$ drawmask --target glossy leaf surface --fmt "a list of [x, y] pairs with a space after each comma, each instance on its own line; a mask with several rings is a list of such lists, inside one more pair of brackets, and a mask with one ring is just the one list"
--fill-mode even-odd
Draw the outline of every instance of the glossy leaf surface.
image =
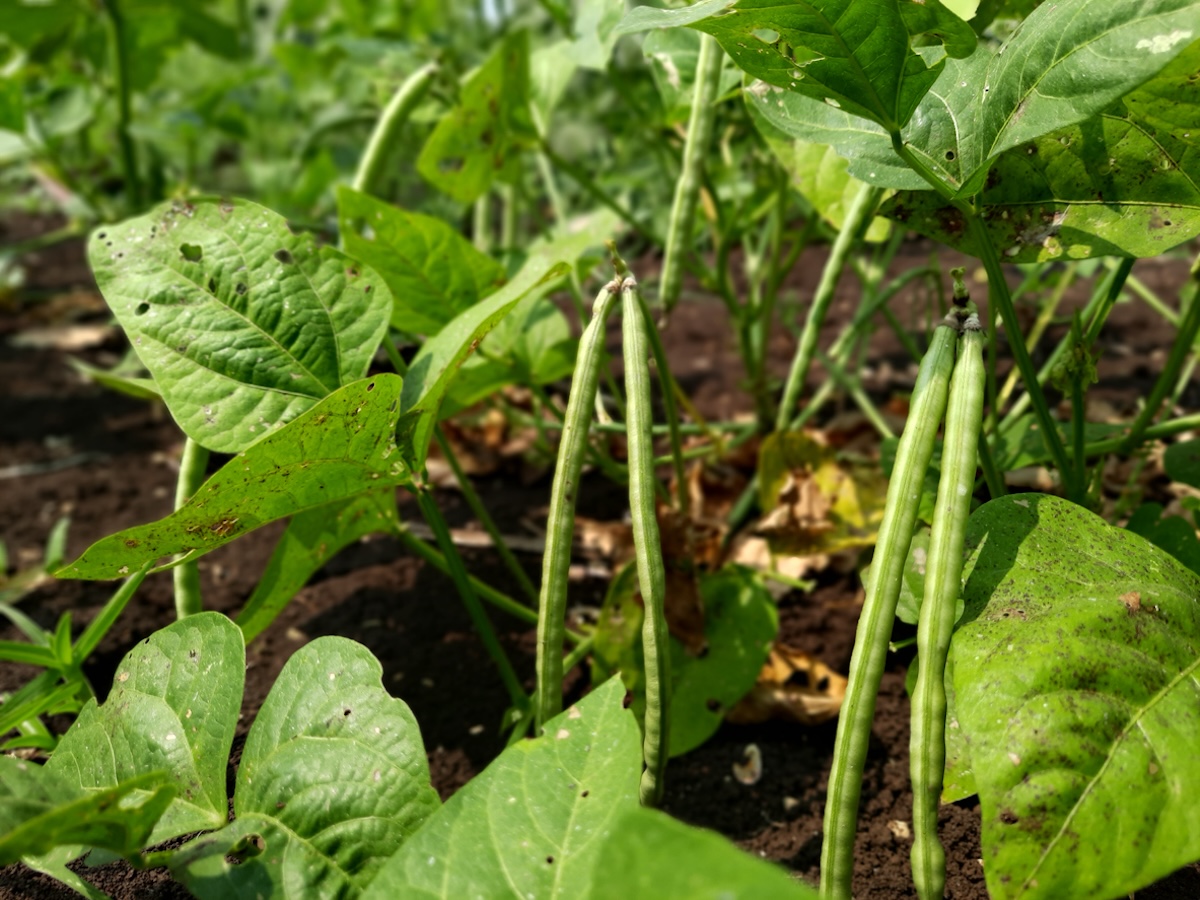
[[1200, 766], [1193, 750], [1200, 740], [1200, 578], [1150, 543], [1054, 496], [1029, 494], [1006, 497], [982, 506], [969, 520], [965, 615], [951, 643], [957, 718], [966, 735], [982, 805], [984, 868], [992, 897], [1121, 897], [1200, 857], [1200, 810], [1192, 800], [1200, 789]]
[[330, 247], [318, 247], [310, 234], [293, 234], [281, 216], [249, 201], [208, 199], [162, 204], [146, 215], [97, 229], [89, 240], [88, 255], [100, 289], [182, 430], [204, 447], [235, 454], [292, 419], [341, 386], [362, 377], [386, 329], [392, 303], [385, 281]]

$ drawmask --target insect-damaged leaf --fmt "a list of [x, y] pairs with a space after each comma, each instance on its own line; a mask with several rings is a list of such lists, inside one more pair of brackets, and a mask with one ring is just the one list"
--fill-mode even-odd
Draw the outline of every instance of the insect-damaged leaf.
[[171, 862], [172, 870], [201, 900], [274, 896], [354, 897], [370, 881], [384, 860], [413, 835], [440, 804], [429, 782], [428, 765], [418, 726], [406, 703], [388, 695], [381, 685], [382, 666], [364, 646], [343, 638], [330, 636], [312, 641], [289, 659], [251, 728], [239, 767], [232, 823], [181, 848]]
[[384, 865], [362, 900], [389, 900], [394, 897], [459, 899], [467, 897], [503, 895], [551, 900], [591, 896], [594, 866], [605, 834], [611, 832], [621, 814], [637, 807], [641, 736], [631, 713], [623, 708], [624, 686], [614, 678], [547, 723], [544, 735], [512, 746], [456, 794]]
[[983, 812], [983, 857], [989, 892], [995, 898], [1121, 897], [1200, 857], [1200, 767], [1194, 749], [1200, 742], [1200, 577], [1145, 540], [1057, 497], [1031, 494], [1006, 497], [984, 505], [970, 519], [967, 532], [966, 609], [951, 648], [958, 721], [967, 739]]
[[408, 480], [407, 471], [399, 460], [392, 437], [398, 413], [401, 378], [386, 373], [348, 385], [257, 444], [235, 457], [210, 478], [184, 506], [158, 522], [128, 528], [95, 543], [78, 559], [55, 574], [63, 578], [106, 579], [122, 577], [150, 560], [185, 552], [195, 558], [271, 521]]
[[[977, 43], [973, 30], [936, 0], [916, 4], [905, 0], [710, 0], [677, 11], [638, 7], [618, 27], [619, 33], [687, 25], [711, 34], [741, 69], [764, 82], [831, 103], [853, 114], [871, 119], [889, 130], [902, 128], [937, 77], [947, 55], [968, 56]], [[945, 47], [927, 47], [920, 54], [912, 47], [912, 38], [928, 34]]]
[[[1097, 116], [1012, 148], [1000, 155], [990, 170], [981, 194], [983, 218], [993, 241], [1010, 261], [1022, 262], [1110, 255], [1152, 257], [1200, 233], [1200, 102], [1195, 97], [1200, 67], [1200, 44], [1195, 42], [1156, 76]], [[924, 191], [899, 195], [883, 207], [885, 214], [921, 232], [970, 253], [978, 253], [960, 213], [935, 194]]]
[[241, 705], [245, 661], [244, 646], [239, 629], [225, 615], [209, 612], [190, 616], [156, 632], [129, 652], [118, 667], [110, 695], [102, 706], [90, 700], [59, 744], [46, 769], [84, 792], [110, 790], [127, 780], [162, 770], [168, 774], [164, 781], [179, 791], [146, 843], [156, 843], [192, 831], [220, 827], [227, 819], [226, 766]]
[[248, 201], [208, 199], [162, 204], [144, 216], [96, 229], [89, 241], [88, 256], [102, 293], [154, 380], [174, 418], [188, 436], [209, 449], [233, 454], [249, 446], [343, 385], [362, 377], [387, 327], [392, 301], [383, 279], [330, 247], [317, 247], [311, 235], [294, 235], [281, 216]]

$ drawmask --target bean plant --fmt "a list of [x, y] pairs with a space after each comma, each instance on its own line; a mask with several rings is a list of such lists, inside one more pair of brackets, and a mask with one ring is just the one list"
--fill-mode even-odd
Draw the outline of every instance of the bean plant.
[[[75, 642], [68, 617], [50, 633], [5, 599], [0, 609], [29, 640], [0, 642], [0, 658], [46, 670], [0, 706], [5, 747], [43, 751], [45, 764], [0, 755], [0, 866], [19, 860], [91, 898], [99, 893], [67, 863], [124, 858], [137, 868], [165, 867], [197, 897], [813, 897], [817, 892], [723, 841], [652, 810], [670, 788], [669, 760], [703, 743], [756, 680], [779, 626], [765, 577], [738, 566], [681, 569], [705, 613], [705, 654], [692, 654], [667, 622], [668, 526], [689, 518], [688, 462], [760, 438], [759, 472], [727, 517], [731, 532], [778, 500], [780, 455], [831, 398], [844, 393], [881, 435], [891, 470], [870, 560], [826, 799], [819, 896], [849, 899], [868, 741], [896, 618], [917, 627], [912, 694], [913, 882], [923, 900], [944, 896], [945, 858], [937, 830], [939, 804], [979, 795], [987, 888], [994, 898], [1122, 897], [1200, 857], [1197, 787], [1200, 549], [1194, 524], [1146, 503], [1120, 528], [1098, 515], [1103, 461], [1197, 428], [1197, 416], [1171, 417], [1198, 359], [1200, 257], [1174, 308], [1139, 282], [1132, 265], [1200, 235], [1200, 1], [707, 0], [671, 9], [595, 0], [470, 15], [451, 3], [441, 32], [430, 3], [391, 13], [365, 5], [288, 4], [257, 28], [243, 4], [181, 4], [160, 47], [124, 0], [85, 20], [67, 2], [19, 5], [0, 33], [19, 77], [0, 89], [0, 133], [68, 206], [102, 294], [133, 349], [132, 368], [91, 374], [101, 383], [162, 402], [185, 436], [173, 512], [103, 538], [53, 571], [60, 578], [125, 581]], [[382, 685], [380, 662], [354, 641], [321, 636], [292, 655], [248, 732], [230, 807], [224, 776], [241, 707], [246, 648], [334, 553], [376, 532], [448, 575], [510, 700], [501, 718], [508, 749], [444, 804], [433, 790], [418, 722]], [[321, 111], [279, 178], [241, 180], [263, 203], [236, 197], [189, 162], [179, 173], [151, 127], [171, 65], [202, 52], [269, 72], [274, 57], [301, 90], [293, 119], [306, 120], [326, 91], [310, 70], [325, 58], [361, 105]], [[453, 417], [485, 403], [516, 421], [523, 413], [500, 389], [524, 387], [554, 465], [540, 582], [534, 583], [499, 531], [446, 436]], [[695, 286], [719, 296], [731, 316], [754, 421], [707, 423], [672, 373], [661, 335]], [[1125, 294], [1138, 295], [1176, 328], [1176, 339], [1133, 421], [1101, 427], [1086, 417], [1100, 329]], [[579, 491], [588, 468], [627, 493], [635, 560], [614, 578], [596, 627], [568, 620], [568, 576]], [[178, 620], [128, 651], [102, 704], [82, 667], [151, 573], [172, 570]], [[205, 609], [196, 560], [263, 525], [288, 519], [260, 582], [234, 619]], [[435, 446], [523, 597], [512, 597], [469, 572], [430, 483]], [[920, 365], [898, 439], [856, 374], [878, 317]], [[84, 67], [111, 74], [96, 126], [50, 127], [47, 74], [68, 47], [90, 47]], [[987, 300], [955, 269], [948, 308], [937, 263], [888, 277], [908, 228], [978, 259]], [[94, 129], [113, 148], [124, 198], [100, 192], [72, 161]], [[496, 613], [537, 628], [536, 679], [524, 684], [494, 631]], [[809, 245], [829, 243], [817, 287], [803, 308], [788, 305], [787, 275]], [[830, 346], [819, 340], [844, 270], [858, 274], [859, 307]], [[1090, 298], [1055, 348], [1038, 350], [1068, 289], [1089, 277]], [[1035, 464], [1053, 467], [1057, 493], [1008, 495], [1006, 474]], [[796, 353], [780, 383], [768, 376], [768, 338], [781, 321], [791, 327]], [[1200, 488], [1196, 441], [1174, 442], [1163, 463], [1174, 479]], [[923, 284], [930, 327], [905, 327], [889, 301]], [[440, 37], [438, 55], [379, 51], [390, 33]], [[564, 698], [564, 674], [590, 657], [594, 684], [582, 699]], [[371, 56], [389, 89], [366, 104], [356, 70]], [[662, 254], [657, 280], [628, 266], [617, 247]], [[1022, 331], [1016, 302], [1045, 293], [1032, 327]], [[77, 712], [65, 735], [53, 735], [40, 716]], [[1001, 336], [1016, 365], [1003, 385], [996, 371]], [[333, 159], [356, 122], [353, 167]], [[615, 138], [571, 144], [571, 129], [594, 137], [620, 119]], [[618, 326], [622, 337], [618, 378], [605, 339]], [[433, 537], [422, 541], [402, 515], [415, 508]], [[547, 393], [569, 377], [565, 409]], [[809, 390], [816, 363], [830, 378]], [[624, 435], [625, 460], [605, 437]], [[140, 70], [137, 46], [157, 52]], [[230, 457], [210, 477], [211, 453]]]

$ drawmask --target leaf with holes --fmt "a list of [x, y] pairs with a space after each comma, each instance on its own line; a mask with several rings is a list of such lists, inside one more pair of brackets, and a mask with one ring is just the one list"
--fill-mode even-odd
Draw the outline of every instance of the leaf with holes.
[[128, 653], [118, 667], [110, 695], [102, 706], [90, 700], [59, 744], [46, 767], [47, 771], [84, 792], [108, 791], [130, 779], [165, 770], [165, 782], [179, 792], [145, 843], [155, 843], [193, 831], [220, 827], [227, 819], [226, 766], [241, 705], [245, 661], [244, 646], [239, 629], [224, 615], [208, 612], [190, 616], [154, 633]]
[[162, 204], [146, 215], [94, 231], [87, 250], [99, 287], [181, 428], [201, 445], [226, 454], [241, 451], [342, 386], [362, 377], [386, 330], [392, 300], [383, 279], [330, 247], [317, 247], [311, 235], [292, 233], [281, 216], [248, 201], [207, 199]]
[[552, 900], [590, 896], [595, 865], [605, 835], [611, 833], [621, 815], [638, 807], [638, 782], [641, 770], [641, 735], [632, 714], [623, 708], [624, 686], [614, 678], [547, 723], [544, 736], [513, 745], [457, 793], [384, 865], [362, 900], [404, 898], [456, 898], [502, 895]]
[[56, 572], [58, 578], [115, 579], [138, 569], [146, 562], [181, 553], [197, 557], [272, 521], [407, 481], [409, 477], [396, 452], [393, 435], [398, 413], [401, 378], [385, 374], [344, 387], [304, 414], [231, 460], [206, 482], [185, 505], [160, 521], [127, 529], [95, 542], [74, 562]]
[[422, 469], [442, 401], [461, 365], [475, 350], [489, 332], [528, 295], [543, 295], [565, 276], [585, 250], [613, 236], [617, 228], [616, 216], [602, 211], [579, 223], [573, 232], [545, 243], [536, 244], [530, 248], [525, 264], [505, 286], [462, 313], [426, 342], [413, 360], [405, 377], [397, 439], [402, 453], [414, 471]]
[[480, 251], [446, 222], [430, 216], [409, 212], [343, 186], [337, 192], [339, 229], [347, 252], [375, 270], [386, 280], [393, 299], [391, 327], [414, 334], [433, 335], [460, 313], [500, 287], [506, 279], [502, 265]]
[[[1200, 45], [1197, 41], [1153, 78], [1103, 112], [1077, 125], [1055, 131], [1002, 153], [990, 170], [981, 195], [983, 218], [994, 243], [1014, 263], [1110, 255], [1148, 257], [1157, 255], [1200, 233], [1200, 104], [1193, 96], [1200, 77]], [[884, 206], [884, 213], [918, 231], [972, 254], [979, 252], [959, 212], [935, 194], [925, 191], [899, 195]]]
[[982, 807], [984, 871], [993, 898], [1121, 897], [1200, 857], [1200, 808], [1192, 801], [1200, 790], [1200, 764], [1194, 751], [1200, 740], [1200, 578], [1164, 552], [1130, 532], [1110, 526], [1081, 507], [1052, 496], [1028, 494], [995, 499], [972, 514], [967, 530], [966, 610], [951, 645], [957, 718], [967, 740]]
[[[936, 0], [926, 0], [921, 5], [894, 0], [709, 0], [676, 11], [639, 7], [629, 13], [618, 28], [621, 33], [686, 25], [711, 34], [742, 70], [763, 81], [823, 101], [876, 122], [889, 131], [903, 127], [938, 76], [947, 55], [968, 56], [977, 44], [973, 30]], [[945, 46], [927, 46], [917, 53], [912, 39], [927, 36]]]
[[364, 646], [343, 638], [327, 636], [307, 644], [288, 661], [259, 712], [247, 738], [238, 771], [232, 823], [181, 848], [171, 860], [172, 870], [200, 900], [270, 896], [354, 896], [369, 883], [385, 859], [412, 837], [440, 804], [429, 782], [428, 765], [418, 726], [406, 703], [388, 695], [381, 685], [382, 666]]

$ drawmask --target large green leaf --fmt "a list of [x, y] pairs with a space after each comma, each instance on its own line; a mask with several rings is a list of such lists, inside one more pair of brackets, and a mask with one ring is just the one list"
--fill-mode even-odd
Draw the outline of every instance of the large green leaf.
[[462, 364], [475, 350], [487, 334], [529, 294], [543, 295], [558, 282], [586, 249], [612, 236], [617, 227], [616, 216], [604, 211], [589, 217], [573, 232], [546, 243], [536, 244], [530, 249], [526, 262], [508, 284], [462, 313], [426, 342], [413, 360], [405, 377], [397, 439], [401, 452], [414, 471], [422, 468], [442, 400]]
[[190, 553], [193, 559], [271, 521], [406, 481], [408, 472], [399, 461], [392, 436], [398, 413], [401, 378], [384, 374], [349, 385], [230, 461], [210, 478], [184, 506], [157, 522], [126, 529], [92, 544], [76, 561], [55, 573], [61, 578], [113, 579], [139, 569], [145, 562], [180, 553]]
[[329, 503], [297, 514], [291, 518], [250, 598], [236, 620], [247, 644], [269, 626], [292, 598], [326, 562], [347, 546], [368, 534], [390, 530], [398, 524], [394, 488]]
[[617, 30], [626, 32], [688, 25], [713, 35], [742, 70], [767, 83], [835, 104], [848, 112], [873, 120], [889, 131], [903, 127], [937, 77], [945, 61], [945, 52], [917, 53], [912, 46], [912, 38], [928, 34], [944, 42], [946, 51], [960, 57], [973, 51], [976, 40], [973, 30], [936, 0], [926, 0], [921, 5], [895, 0], [709, 0], [676, 11], [639, 7], [630, 12]]
[[500, 263], [480, 251], [447, 223], [434, 217], [408, 212], [343, 186], [337, 192], [339, 229], [348, 253], [375, 269], [386, 281], [393, 297], [391, 324], [396, 329], [420, 335], [435, 335], [445, 324], [505, 283], [505, 272]]
[[160, 784], [162, 774], [152, 772], [124, 781], [113, 787], [86, 792], [54, 772], [33, 763], [0, 755], [0, 866], [8, 865], [27, 855], [44, 853], [65, 845], [101, 848], [125, 857], [133, 857], [147, 845], [154, 826], [175, 795], [175, 786]]
[[495, 178], [508, 175], [516, 158], [515, 150], [524, 142], [535, 138], [529, 115], [529, 53], [527, 32], [517, 29], [503, 38], [485, 62], [464, 80], [458, 104], [443, 117], [427, 141], [417, 160], [418, 171], [437, 188], [460, 202], [469, 203], [488, 190]]
[[637, 787], [641, 769], [641, 735], [631, 713], [623, 708], [624, 686], [614, 678], [547, 723], [544, 736], [511, 746], [483, 772], [461, 789], [388, 861], [363, 896], [365, 900], [404, 898], [532, 897], [542, 900], [590, 897], [596, 863], [604, 838], [612, 833], [621, 814], [637, 808]]
[[[705, 653], [693, 656], [675, 636], [670, 639], [672, 680], [669, 722], [670, 756], [678, 756], [698, 747], [718, 730], [726, 714], [754, 685], [778, 633], [778, 613], [769, 593], [748, 569], [729, 567], [699, 580], [699, 599], [703, 607]], [[594, 681], [618, 672], [633, 696], [631, 707], [639, 716], [644, 712], [645, 690], [641, 635], [644, 607], [638, 592], [636, 567], [631, 564], [621, 571], [609, 587], [598, 625], [593, 655]]]
[[355, 897], [397, 847], [403, 846], [438, 807], [418, 726], [405, 702], [388, 696], [381, 683], [382, 666], [364, 646], [343, 638], [330, 636], [315, 640], [291, 656], [250, 729], [239, 768], [234, 803], [235, 821], [215, 834], [204, 836], [181, 849], [170, 865], [190, 890], [200, 898], [315, 897]]
[[[1144, 257], [1156, 255], [1200, 233], [1200, 102], [1195, 97], [1195, 77], [1200, 68], [1200, 42], [1193, 43], [1151, 80], [1103, 112], [1079, 124], [1052, 132], [1002, 153], [990, 171], [982, 192], [983, 217], [993, 241], [1011, 261], [1027, 262], [1108, 255]], [[884, 209], [886, 214], [925, 234], [972, 254], [979, 254], [959, 212], [935, 194], [925, 191], [897, 196]]]
[[970, 518], [967, 534], [966, 612], [952, 642], [957, 719], [967, 738], [982, 806], [984, 868], [992, 897], [1119, 898], [1200, 857], [1200, 763], [1194, 750], [1200, 743], [1200, 578], [1150, 543], [1062, 499], [1044, 495], [1017, 495], [987, 503]]
[[817, 892], [782, 869], [738, 849], [725, 838], [713, 832], [688, 826], [662, 813], [647, 809], [637, 809], [623, 814], [602, 844], [592, 881], [590, 900], [817, 900]]
[[111, 790], [129, 779], [164, 770], [167, 774], [165, 781], [179, 792], [154, 829], [150, 844], [196, 830], [220, 827], [227, 818], [226, 766], [241, 705], [245, 658], [241, 632], [226, 616], [210, 611], [185, 618], [151, 635], [129, 652], [118, 667], [110, 695], [102, 706], [90, 700], [59, 744], [45, 768], [73, 786], [88, 792]]
[[207, 199], [162, 204], [143, 216], [97, 229], [89, 240], [88, 257], [101, 290], [182, 430], [205, 447], [226, 453], [240, 452], [341, 386], [362, 377], [386, 329], [393, 302], [383, 279], [330, 247], [318, 248], [310, 234], [293, 234], [281, 216], [248, 201]]

